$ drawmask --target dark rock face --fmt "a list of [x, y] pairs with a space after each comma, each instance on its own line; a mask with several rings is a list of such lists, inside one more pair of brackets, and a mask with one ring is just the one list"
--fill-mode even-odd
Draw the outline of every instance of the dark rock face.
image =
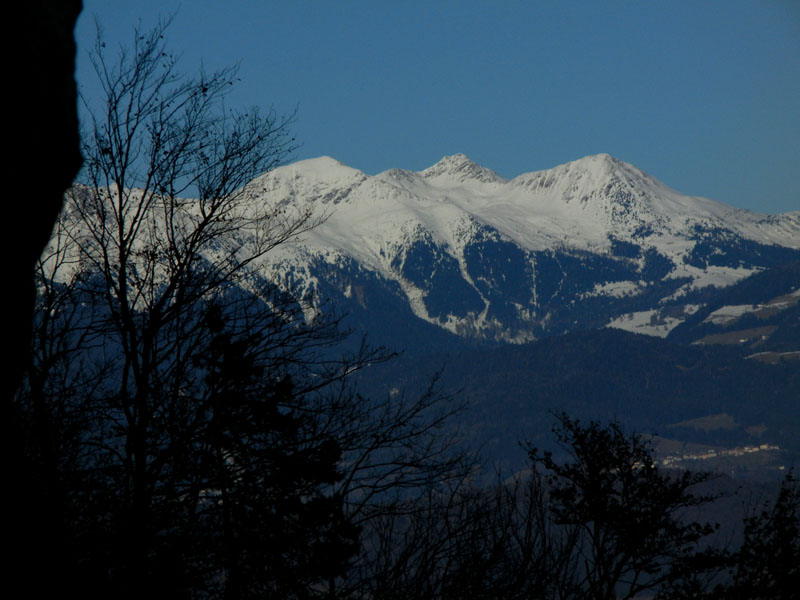
[[27, 344], [33, 299], [33, 268], [50, 236], [54, 223], [62, 204], [63, 193], [71, 185], [82, 163], [80, 151], [74, 74], [75, 46], [73, 29], [82, 7], [81, 0], [36, 0], [20, 3], [18, 30], [24, 32], [14, 55], [25, 57], [21, 65], [15, 56], [9, 62], [15, 65], [15, 92], [8, 95], [11, 106], [9, 113], [25, 127], [15, 133], [9, 171], [19, 187], [6, 204], [17, 237], [4, 240], [4, 256], [15, 258], [7, 265], [10, 272], [7, 286], [15, 293], [8, 295], [12, 303], [12, 328], [7, 341], [14, 364], [3, 379], [3, 397], [7, 399], [16, 387]]
[[56, 589], [62, 594], [71, 588], [86, 590], [84, 597], [92, 597], [65, 552], [68, 538], [63, 527], [64, 505], [45, 465], [55, 463], [45, 456], [46, 444], [35, 443], [25, 421], [16, 409], [13, 398], [27, 362], [34, 297], [34, 266], [48, 240], [61, 207], [64, 192], [71, 184], [81, 165], [74, 73], [75, 45], [73, 30], [82, 6], [81, 0], [26, 0], [11, 9], [11, 27], [22, 34], [9, 47], [15, 52], [6, 63], [13, 65], [9, 81], [15, 82], [7, 95], [8, 112], [21, 127], [13, 129], [8, 170], [14, 183], [5, 205], [12, 235], [3, 240], [3, 255], [6, 259], [7, 310], [10, 324], [6, 331], [6, 351], [2, 382], [2, 455], [6, 463], [3, 475], [5, 489], [10, 490], [5, 508], [4, 537], [8, 551], [4, 566], [7, 570], [5, 580], [12, 589], [18, 585], [21, 594], [30, 597], [53, 597]]

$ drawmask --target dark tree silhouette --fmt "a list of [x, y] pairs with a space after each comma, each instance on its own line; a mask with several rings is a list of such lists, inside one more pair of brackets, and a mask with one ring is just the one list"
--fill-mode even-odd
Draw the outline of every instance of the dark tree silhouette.
[[732, 582], [718, 597], [740, 600], [748, 599], [759, 600], [789, 600], [796, 597], [800, 588], [800, 486], [790, 470], [782, 482], [776, 498], [763, 504], [759, 510], [744, 520], [744, 540], [739, 550], [733, 554]]
[[708, 565], [706, 554], [698, 549], [698, 543], [716, 529], [713, 525], [689, 520], [682, 511], [712, 501], [712, 497], [696, 493], [696, 487], [709, 479], [709, 474], [688, 472], [667, 472], [657, 466], [648, 443], [638, 434], [627, 435], [618, 423], [602, 426], [596, 422], [584, 424], [562, 413], [554, 429], [557, 440], [569, 456], [566, 462], [559, 462], [550, 451], [541, 453], [533, 447], [529, 453], [534, 468], [543, 468], [549, 486], [550, 508], [554, 522], [573, 531], [575, 567], [572, 596], [607, 600], [633, 597], [648, 590], [658, 591]]

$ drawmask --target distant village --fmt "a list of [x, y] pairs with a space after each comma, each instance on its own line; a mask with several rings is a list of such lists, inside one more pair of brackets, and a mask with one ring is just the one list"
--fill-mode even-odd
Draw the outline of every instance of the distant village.
[[[660, 461], [663, 466], [681, 467], [678, 463], [685, 461], [707, 460], [731, 457], [735, 457], [762, 452], [779, 451], [780, 447], [773, 444], [764, 443], [759, 445], [746, 445], [741, 447], [727, 448], [713, 448], [697, 453], [687, 453], [679, 455], [669, 455], [661, 458]], [[780, 466], [779, 469], [783, 471], [785, 467]]]

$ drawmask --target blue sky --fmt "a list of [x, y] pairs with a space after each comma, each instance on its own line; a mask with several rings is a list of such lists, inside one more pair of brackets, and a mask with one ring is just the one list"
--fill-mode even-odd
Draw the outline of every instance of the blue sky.
[[208, 71], [239, 62], [241, 81], [229, 102], [238, 106], [274, 106], [280, 113], [299, 109], [293, 131], [300, 144], [296, 159], [327, 155], [370, 174], [394, 167], [421, 170], [448, 154], [460, 152], [508, 178], [604, 151], [641, 168], [681, 192], [713, 198], [736, 206], [771, 213], [800, 209], [800, 3], [795, 0], [750, 1], [541, 1], [535, 2], [357, 1], [321, 2], [250, 0], [86, 0], [77, 28], [79, 85], [87, 96], [98, 95], [86, 56], [95, 38], [95, 16], [104, 29], [107, 44], [128, 43], [138, 21], [147, 29], [161, 16], [178, 11], [167, 35], [172, 48], [182, 53], [181, 68], [191, 74], [202, 64]]

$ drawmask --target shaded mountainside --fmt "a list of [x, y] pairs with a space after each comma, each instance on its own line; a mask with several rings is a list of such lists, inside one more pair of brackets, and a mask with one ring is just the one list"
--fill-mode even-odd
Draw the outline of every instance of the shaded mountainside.
[[[524, 439], [548, 446], [552, 411], [565, 411], [582, 419], [619, 420], [630, 429], [682, 440], [731, 446], [770, 442], [787, 451], [783, 459], [790, 462], [800, 455], [800, 417], [796, 405], [800, 394], [800, 370], [794, 365], [773, 365], [745, 359], [738, 348], [689, 346], [613, 329], [605, 329], [552, 337], [529, 344], [505, 346], [423, 358], [409, 356], [365, 375], [363, 383], [368, 388], [384, 392], [392, 385], [417, 385], [439, 366], [443, 367], [443, 386], [462, 390], [472, 406], [463, 417], [463, 428], [469, 439], [484, 441], [489, 458], [504, 460], [520, 455], [517, 441]], [[677, 429], [670, 425], [721, 413], [729, 414], [735, 426], [695, 435], [689, 428]]]
[[[767, 352], [785, 354], [800, 351], [800, 262], [795, 261], [756, 274], [710, 296], [705, 304], [670, 333], [668, 339], [681, 343], [720, 344], [739, 346], [750, 354]], [[783, 360], [791, 360], [791, 355], [786, 355]]]

